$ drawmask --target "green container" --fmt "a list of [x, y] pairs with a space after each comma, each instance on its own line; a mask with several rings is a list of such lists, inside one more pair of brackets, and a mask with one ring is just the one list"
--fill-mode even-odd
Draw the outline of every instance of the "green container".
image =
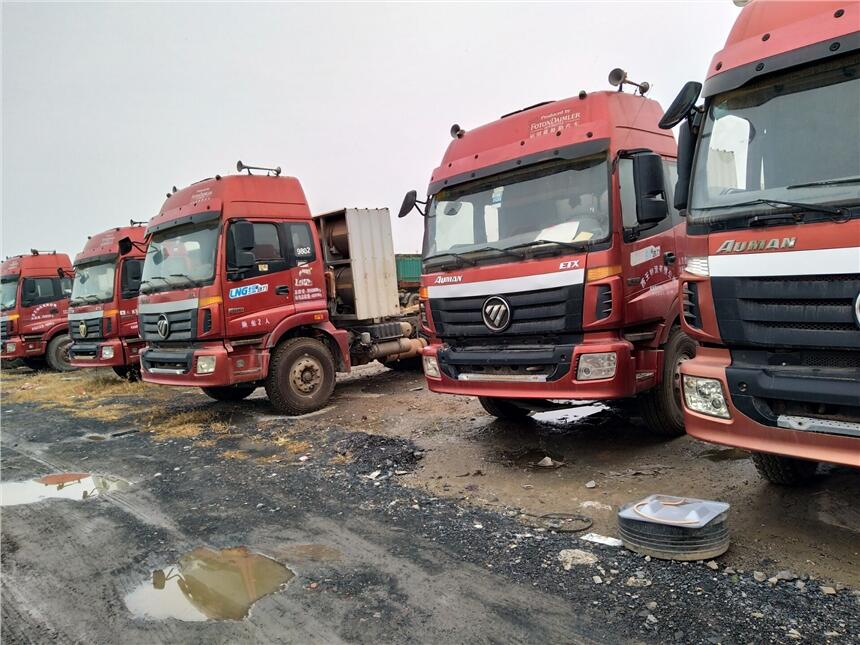
[[402, 286], [407, 285], [418, 285], [422, 270], [421, 254], [398, 254], [395, 256], [396, 264], [396, 268], [398, 285]]

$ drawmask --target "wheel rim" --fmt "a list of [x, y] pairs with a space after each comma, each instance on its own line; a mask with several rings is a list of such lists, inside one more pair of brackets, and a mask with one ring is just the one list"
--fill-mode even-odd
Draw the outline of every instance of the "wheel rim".
[[70, 349], [73, 344], [71, 340], [63, 342], [60, 347], [59, 358], [61, 362], [66, 365], [71, 366]]
[[319, 387], [323, 380], [323, 368], [321, 363], [315, 358], [306, 354], [298, 358], [293, 364], [290, 370], [289, 379], [290, 384], [293, 390], [303, 395], [309, 396], [313, 394]]

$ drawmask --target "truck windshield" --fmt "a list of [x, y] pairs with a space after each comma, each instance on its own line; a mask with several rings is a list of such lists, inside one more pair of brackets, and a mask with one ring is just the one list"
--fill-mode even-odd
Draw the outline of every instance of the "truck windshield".
[[0, 309], [5, 310], [11, 309], [15, 307], [17, 298], [18, 278], [5, 278], [0, 281]]
[[[769, 77], [751, 85], [716, 96], [709, 104], [695, 161], [689, 220], [701, 222], [717, 222], [782, 209], [801, 211], [804, 204], [845, 207], [857, 204], [860, 199], [860, 123], [856, 110], [860, 102], [860, 54], [852, 54], [836, 60]], [[767, 203], [768, 200], [790, 202], [796, 205]]]
[[76, 265], [75, 270], [75, 275], [73, 284], [70, 305], [80, 305], [88, 303], [108, 302], [113, 298], [115, 267], [115, 261]]
[[441, 191], [434, 196], [429, 207], [426, 220], [425, 259], [446, 255], [460, 255], [491, 249], [527, 248], [532, 243], [555, 243], [562, 248], [571, 244], [601, 241], [608, 237], [610, 228], [608, 200], [608, 167], [605, 155], [571, 161], [562, 161], [492, 177]]
[[158, 232], [152, 235], [149, 243], [142, 273], [141, 293], [150, 293], [194, 286], [210, 283], [214, 276], [219, 225], [217, 220], [204, 223], [183, 225]]

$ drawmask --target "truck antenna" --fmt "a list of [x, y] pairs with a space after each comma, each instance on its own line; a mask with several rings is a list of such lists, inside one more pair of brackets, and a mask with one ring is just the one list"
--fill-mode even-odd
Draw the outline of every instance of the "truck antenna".
[[619, 92], [621, 92], [624, 84], [632, 85], [638, 88], [640, 95], [644, 95], [650, 90], [650, 85], [648, 82], [636, 83], [628, 79], [628, 76], [626, 71], [620, 68], [615, 68], [610, 73], [608, 79], [610, 85], [617, 87]]
[[252, 175], [252, 170], [256, 170], [265, 171], [268, 176], [278, 177], [282, 171], [280, 166], [274, 168], [251, 166], [245, 165], [240, 159], [236, 165], [237, 171], [240, 173], [246, 170], [248, 175]]

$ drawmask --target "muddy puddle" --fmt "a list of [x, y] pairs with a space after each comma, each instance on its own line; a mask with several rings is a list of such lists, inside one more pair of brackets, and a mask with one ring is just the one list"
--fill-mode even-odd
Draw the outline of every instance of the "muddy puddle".
[[294, 577], [294, 573], [284, 565], [266, 556], [249, 551], [245, 546], [216, 550], [205, 547], [199, 547], [180, 558], [175, 565], [153, 571], [151, 579], [141, 584], [125, 597], [126, 606], [135, 617], [152, 620], [160, 620], [172, 618], [184, 621], [241, 620], [247, 616], [252, 605], [258, 600], [279, 590]]
[[132, 484], [120, 478], [106, 475], [96, 475], [88, 473], [56, 473], [32, 480], [23, 482], [5, 482], [0, 485], [0, 506], [11, 506], [35, 503], [50, 499], [84, 500], [103, 494], [116, 491], [121, 492], [127, 490]]

